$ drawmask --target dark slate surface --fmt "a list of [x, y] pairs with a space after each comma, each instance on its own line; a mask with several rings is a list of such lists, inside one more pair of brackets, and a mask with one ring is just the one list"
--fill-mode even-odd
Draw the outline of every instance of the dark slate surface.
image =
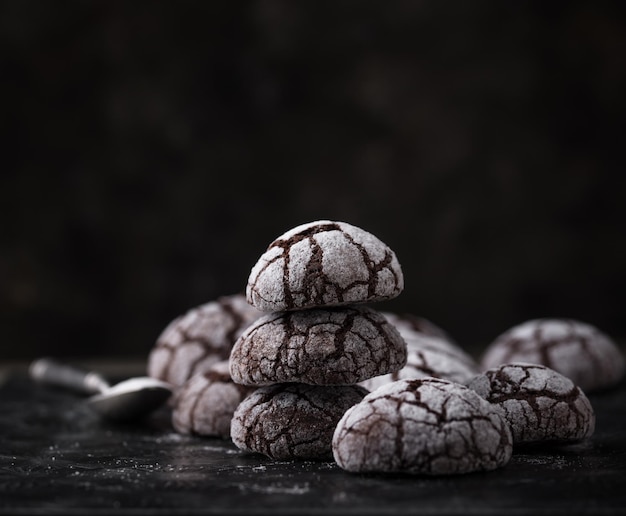
[[343, 471], [331, 462], [275, 461], [260, 455], [244, 453], [227, 441], [179, 435], [171, 429], [168, 409], [164, 408], [139, 425], [114, 425], [101, 422], [74, 394], [33, 384], [23, 373], [8, 376], [0, 390], [0, 514], [205, 514], [490, 514], [507, 515], [530, 514], [626, 514], [626, 385], [590, 397], [597, 413], [597, 432], [590, 441], [568, 446], [518, 449], [507, 467], [488, 473], [433, 478], [392, 475], [355, 475]]

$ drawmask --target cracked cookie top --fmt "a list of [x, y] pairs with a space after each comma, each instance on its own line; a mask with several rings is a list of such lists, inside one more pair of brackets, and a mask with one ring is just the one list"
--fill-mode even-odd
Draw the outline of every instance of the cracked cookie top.
[[405, 285], [400, 265], [394, 252], [376, 237], [360, 228], [343, 222], [322, 220], [301, 225], [290, 230], [272, 242], [251, 270], [246, 289], [248, 302], [262, 311], [268, 312], [369, 302], [391, 299], [399, 295]]
[[300, 459], [332, 459], [332, 435], [337, 423], [346, 410], [363, 399], [368, 391], [356, 385], [342, 386], [319, 386], [292, 383], [273, 385], [259, 388], [244, 400], [235, 411], [231, 426], [231, 434], [234, 444], [240, 449], [260, 453], [279, 460]]
[[216, 300], [191, 309], [171, 322], [159, 336], [148, 357], [147, 372], [149, 376], [168, 382], [175, 386], [181, 386], [188, 378], [205, 371], [215, 363], [227, 359], [236, 340], [247, 326], [263, 314], [248, 304], [242, 293], [221, 297]]
[[231, 421], [238, 404], [255, 389], [233, 383], [230, 375], [228, 360], [214, 363], [205, 373], [195, 375], [187, 380], [176, 393], [172, 413], [172, 424], [177, 433], [226, 438], [230, 437], [230, 431]]
[[544, 441], [557, 441], [566, 442], [577, 441], [590, 437], [595, 430], [595, 414], [590, 402], [582, 390], [568, 378], [553, 370], [542, 365], [523, 363], [514, 363], [500, 366], [489, 370], [471, 380], [467, 385], [488, 401], [502, 407], [506, 418], [511, 427], [514, 444]]
[[245, 330], [233, 347], [230, 358], [230, 370], [234, 381], [246, 385], [260, 386], [283, 382], [296, 382], [323, 385], [343, 385], [354, 384], [371, 377], [396, 371], [405, 365], [407, 356], [406, 343], [394, 326], [390, 324], [382, 314], [363, 305], [285, 312], [275, 312], [261, 317]]
[[442, 338], [413, 331], [403, 326], [395, 326], [407, 344], [407, 364], [398, 371], [366, 380], [359, 383], [371, 391], [385, 384], [402, 379], [414, 379], [430, 377], [439, 378], [460, 383], [468, 381], [476, 375], [479, 371], [478, 367], [473, 358], [458, 346]]
[[620, 350], [609, 337], [592, 325], [569, 319], [536, 319], [525, 322], [510, 329], [495, 339], [485, 351], [481, 361], [483, 369], [489, 369], [503, 364], [515, 362], [525, 362], [543, 365], [560, 373], [571, 379], [578, 386], [587, 393], [616, 385], [624, 376], [624, 358]]
[[337, 425], [332, 442], [334, 458], [338, 465], [347, 471], [359, 472], [405, 473], [432, 475], [456, 474], [495, 469], [506, 464], [512, 455], [512, 438], [510, 429], [499, 407], [491, 404], [467, 387], [441, 379], [427, 378], [414, 380], [401, 380], [387, 384], [370, 393], [359, 403], [348, 409]]

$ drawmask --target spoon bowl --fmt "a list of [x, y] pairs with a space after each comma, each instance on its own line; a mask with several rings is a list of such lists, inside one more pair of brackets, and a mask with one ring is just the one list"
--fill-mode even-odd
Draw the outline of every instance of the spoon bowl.
[[127, 379], [111, 387], [101, 374], [93, 371], [86, 371], [66, 364], [62, 364], [47, 358], [43, 358], [32, 363], [29, 370], [32, 378], [43, 383], [67, 388], [91, 396], [85, 401], [88, 406], [102, 417], [109, 420], [126, 421], [138, 420], [145, 417], [163, 405], [172, 394], [173, 388], [171, 384], [146, 376]]
[[138, 419], [146, 416], [164, 404], [172, 393], [171, 385], [150, 377], [138, 377], [123, 381], [98, 394], [91, 396], [86, 403], [96, 412], [107, 419], [118, 420], [127, 420]]

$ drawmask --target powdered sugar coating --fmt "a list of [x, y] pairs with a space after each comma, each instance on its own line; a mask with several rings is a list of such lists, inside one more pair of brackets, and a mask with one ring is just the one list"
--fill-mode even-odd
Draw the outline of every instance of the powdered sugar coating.
[[455, 474], [494, 469], [503, 466], [509, 461], [512, 451], [512, 438], [509, 426], [500, 408], [489, 403], [467, 387], [441, 379], [428, 378], [417, 380], [400, 380], [383, 386], [367, 395], [364, 399], [346, 412], [337, 425], [332, 442], [334, 458], [339, 466], [351, 472], [398, 472], [431, 475]]
[[321, 220], [298, 226], [288, 231], [271, 243], [268, 248], [251, 270], [246, 289], [247, 298], [250, 304], [265, 312], [303, 309], [313, 307], [342, 305], [391, 299], [400, 294], [405, 284], [400, 265], [394, 252], [376, 237], [360, 228], [343, 222]]
[[147, 371], [149, 376], [166, 381], [175, 386], [179, 386], [192, 376], [205, 372], [214, 364], [229, 357], [233, 344], [247, 326], [263, 314], [247, 303], [242, 294], [221, 297], [216, 300], [194, 308], [173, 320], [160, 335], [148, 358]]
[[501, 407], [511, 427], [514, 444], [542, 441], [559, 441], [566, 442], [577, 441], [590, 437], [595, 430], [595, 413], [589, 400], [580, 388], [573, 383], [570, 379], [551, 369], [541, 365], [522, 363], [512, 363], [493, 368], [471, 380], [467, 385], [488, 401]]
[[413, 330], [414, 325], [405, 323], [399, 318], [384, 312], [385, 317], [394, 324], [407, 344], [407, 364], [399, 371], [363, 380], [360, 384], [372, 391], [385, 384], [402, 379], [416, 379], [430, 377], [440, 378], [460, 383], [464, 383], [474, 377], [479, 371], [478, 366], [472, 357], [452, 341], [442, 337], [442, 332], [432, 331], [428, 334]]
[[234, 444], [240, 449], [264, 454], [272, 458], [281, 460], [296, 459], [330, 459], [332, 455], [331, 440], [337, 423], [346, 410], [363, 399], [368, 391], [358, 386], [318, 386], [293, 383], [268, 386], [259, 388], [243, 401], [236, 410], [231, 425], [231, 434]]
[[609, 337], [592, 325], [569, 319], [534, 319], [526, 322], [512, 328], [494, 340], [484, 353], [481, 362], [483, 369], [489, 369], [506, 363], [519, 362], [541, 364], [566, 376], [587, 393], [616, 385], [623, 377], [625, 367], [623, 354]]
[[183, 384], [176, 394], [172, 415], [172, 424], [176, 431], [185, 434], [226, 438], [230, 436], [231, 420], [236, 409], [243, 399], [255, 389], [235, 384], [230, 377], [228, 360], [215, 363], [205, 372], [192, 377]]
[[234, 381], [246, 385], [260, 386], [283, 382], [296, 382], [321, 385], [343, 385], [354, 384], [371, 377], [399, 370], [406, 364], [406, 343], [397, 330], [380, 313], [362, 305], [287, 312], [277, 312], [263, 316], [250, 326], [235, 343], [230, 358], [230, 370]]

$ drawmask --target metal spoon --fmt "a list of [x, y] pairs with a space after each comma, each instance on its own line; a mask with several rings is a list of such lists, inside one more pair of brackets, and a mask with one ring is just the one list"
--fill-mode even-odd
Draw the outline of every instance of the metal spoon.
[[42, 358], [31, 363], [29, 370], [31, 378], [47, 384], [68, 388], [80, 393], [92, 395], [87, 399], [87, 404], [102, 417], [112, 420], [126, 421], [139, 419], [146, 416], [164, 404], [172, 393], [172, 385], [150, 377], [138, 377], [125, 380], [113, 386], [99, 373], [94, 371], [86, 371], [66, 364], [62, 364], [49, 358]]

